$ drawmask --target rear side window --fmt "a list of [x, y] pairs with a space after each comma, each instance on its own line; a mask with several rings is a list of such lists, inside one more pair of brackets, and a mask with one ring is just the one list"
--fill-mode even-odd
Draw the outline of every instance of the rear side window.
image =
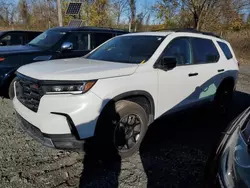
[[219, 58], [220, 58], [219, 53], [217, 50], [217, 49], [212, 40], [199, 38], [191, 38], [191, 44], [193, 49], [194, 59], [195, 64], [199, 64], [214, 63], [218, 62]]
[[41, 33], [32, 32], [30, 32], [26, 34], [27, 36], [27, 42], [29, 42], [39, 35]]
[[230, 50], [230, 49], [226, 43], [220, 42], [217, 41], [217, 42], [222, 50], [224, 54], [228, 60], [233, 58], [233, 56]]
[[11, 33], [9, 34], [4, 36], [1, 40], [1, 42], [8, 46], [9, 45], [20, 45], [24, 44], [24, 35], [21, 33]]
[[100, 45], [114, 36], [113, 35], [112, 33], [92, 33], [91, 36], [91, 49], [93, 49]]

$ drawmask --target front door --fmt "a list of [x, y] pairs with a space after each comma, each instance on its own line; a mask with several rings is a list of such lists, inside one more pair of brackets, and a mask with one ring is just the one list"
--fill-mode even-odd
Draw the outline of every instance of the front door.
[[61, 52], [61, 57], [59, 58], [68, 58], [81, 57], [85, 55], [90, 52], [90, 34], [86, 32], [71, 32], [66, 38], [64, 42], [69, 42], [73, 44], [73, 48], [72, 50], [64, 51]]
[[172, 40], [168, 45], [160, 57], [175, 57], [177, 61], [177, 67], [171, 70], [166, 71], [158, 69], [159, 83], [159, 92], [158, 101], [159, 107], [158, 111], [160, 116], [166, 112], [173, 112], [184, 108], [188, 106], [194, 102], [193, 100], [199, 77], [199, 73], [194, 71], [193, 64], [193, 57], [191, 52], [191, 46], [189, 38], [185, 37], [180, 37]]

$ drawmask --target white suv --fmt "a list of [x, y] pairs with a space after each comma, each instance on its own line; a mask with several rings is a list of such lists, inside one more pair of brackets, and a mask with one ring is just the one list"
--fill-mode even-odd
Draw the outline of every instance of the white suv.
[[132, 33], [116, 37], [104, 43], [84, 57], [80, 58], [51, 61], [26, 65], [18, 69], [15, 90], [14, 107], [21, 122], [21, 126], [32, 136], [47, 146], [63, 149], [81, 148], [89, 137], [99, 140], [101, 144], [112, 147], [121, 157], [127, 157], [137, 151], [149, 125], [156, 119], [165, 114], [178, 111], [208, 101], [215, 101], [218, 105], [223, 106], [227, 100], [231, 98], [235, 87], [238, 75], [238, 63], [229, 43], [222, 39], [211, 34], [194, 31], [185, 31]]

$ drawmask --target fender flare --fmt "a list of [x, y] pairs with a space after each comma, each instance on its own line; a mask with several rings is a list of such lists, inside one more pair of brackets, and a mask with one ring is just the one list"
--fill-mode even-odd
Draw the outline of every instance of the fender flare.
[[113, 98], [112, 100], [115, 102], [120, 101], [118, 100], [125, 99], [131, 97], [142, 96], [146, 98], [149, 102], [150, 106], [150, 112], [149, 116], [150, 114], [154, 119], [155, 113], [155, 106], [153, 98], [151, 94], [146, 91], [140, 90], [135, 90], [127, 92], [126, 92], [118, 95]]

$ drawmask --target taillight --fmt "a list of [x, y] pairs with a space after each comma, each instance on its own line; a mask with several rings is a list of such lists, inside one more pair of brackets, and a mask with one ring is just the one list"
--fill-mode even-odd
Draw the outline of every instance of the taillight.
[[1, 58], [0, 56], [0, 62], [4, 61], [5, 59], [6, 58]]

